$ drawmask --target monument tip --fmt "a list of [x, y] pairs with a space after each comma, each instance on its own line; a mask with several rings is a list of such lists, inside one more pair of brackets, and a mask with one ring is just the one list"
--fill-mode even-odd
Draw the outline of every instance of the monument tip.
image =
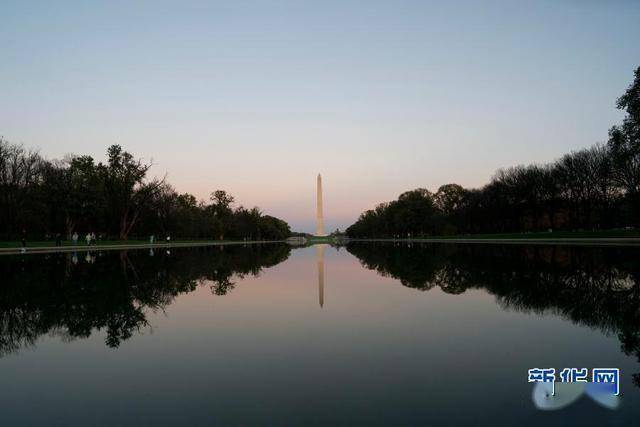
[[323, 208], [322, 181], [320, 173], [318, 173], [317, 178], [317, 219], [316, 236], [325, 236], [324, 229], [323, 212]]

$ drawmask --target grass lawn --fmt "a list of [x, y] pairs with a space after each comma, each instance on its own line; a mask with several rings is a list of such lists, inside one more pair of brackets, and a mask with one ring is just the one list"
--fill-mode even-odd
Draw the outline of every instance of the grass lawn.
[[[89, 246], [87, 246], [84, 240], [79, 240], [77, 246], [82, 247], [100, 246], [123, 245], [132, 245], [149, 244], [149, 240], [100, 240]], [[55, 241], [48, 240], [50, 241], [27, 241], [27, 248], [34, 247], [55, 247]], [[20, 241], [0, 241], [0, 248], [19, 248], [22, 246]], [[170, 244], [185, 243], [199, 243], [214, 242], [207, 240], [172, 240]], [[69, 246], [73, 246], [71, 241], [62, 241], [62, 247]], [[165, 241], [155, 241], [155, 245], [166, 243]]]
[[546, 232], [514, 233], [484, 234], [463, 235], [443, 236], [421, 236], [416, 238], [449, 239], [552, 239], [556, 238], [560, 239], [565, 238], [636, 238], [640, 237], [640, 229], [628, 230], [619, 230], [574, 231], [558, 231]]

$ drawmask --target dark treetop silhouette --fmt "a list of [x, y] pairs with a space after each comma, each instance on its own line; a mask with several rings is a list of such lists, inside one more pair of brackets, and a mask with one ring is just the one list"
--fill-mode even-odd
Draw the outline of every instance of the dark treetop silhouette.
[[146, 179], [151, 165], [135, 158], [116, 144], [107, 149], [107, 163], [95, 163], [91, 156], [70, 156], [63, 161], [48, 161], [35, 152], [9, 143], [0, 137], [0, 240], [17, 240], [24, 233], [31, 239], [41, 240], [44, 236], [60, 234], [70, 238], [75, 231], [80, 233], [95, 232], [105, 237], [127, 240], [134, 235], [146, 239], [151, 235], [185, 238], [270, 240], [284, 239], [290, 235], [290, 229], [285, 221], [262, 213], [259, 208], [233, 207], [234, 197], [222, 190], [213, 191], [209, 202], [199, 201], [189, 193], [179, 194], [163, 179]]
[[625, 110], [626, 115], [622, 124], [611, 128], [607, 145], [597, 145], [567, 154], [553, 163], [541, 165], [518, 166], [498, 171], [489, 184], [479, 189], [466, 189], [456, 184], [443, 185], [434, 193], [421, 188], [401, 194], [397, 200], [379, 205], [361, 214], [358, 220], [345, 231], [349, 237], [397, 237], [475, 233], [490, 233], [547, 230], [609, 229], [615, 227], [640, 226], [640, 66], [635, 72], [635, 79], [624, 95], [618, 99], [617, 108]]

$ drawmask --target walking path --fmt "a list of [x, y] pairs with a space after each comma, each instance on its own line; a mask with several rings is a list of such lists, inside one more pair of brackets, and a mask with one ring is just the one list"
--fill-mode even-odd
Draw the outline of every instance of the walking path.
[[249, 245], [269, 243], [284, 242], [279, 240], [274, 241], [219, 241], [162, 243], [146, 244], [141, 243], [129, 244], [124, 243], [112, 244], [83, 245], [69, 246], [53, 246], [27, 247], [23, 249], [19, 247], [5, 248], [0, 248], [0, 255], [23, 254], [52, 253], [63, 253], [76, 252], [138, 249], [168, 248], [185, 247], [199, 247], [229, 245]]
[[514, 244], [529, 245], [533, 244], [548, 245], [588, 245], [611, 246], [629, 246], [640, 245], [640, 237], [604, 238], [591, 238], [585, 237], [583, 238], [443, 238], [421, 238], [399, 239], [350, 239], [350, 241], [373, 242], [421, 243], [465, 243], [498, 244]]
[[[476, 244], [508, 244], [531, 245], [579, 245], [602, 246], [640, 246], [640, 237], [628, 237], [626, 238], [445, 238], [377, 239], [350, 239], [346, 241], [365, 242], [408, 243], [453, 243]], [[283, 239], [269, 241], [215, 241], [193, 242], [155, 243], [136, 243], [128, 244], [124, 243], [110, 244], [65, 246], [39, 246], [23, 248], [18, 247], [0, 248], [0, 255], [51, 253], [61, 253], [95, 251], [139, 249], [221, 246], [226, 245], [251, 245], [269, 243], [284, 243]]]

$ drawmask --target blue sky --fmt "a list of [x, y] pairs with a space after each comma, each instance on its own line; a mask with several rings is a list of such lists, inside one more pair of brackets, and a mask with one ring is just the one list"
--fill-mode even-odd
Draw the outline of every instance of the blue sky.
[[622, 117], [614, 102], [632, 80], [632, 72], [640, 63], [640, 1], [530, 1], [508, 1], [380, 1], [86, 2], [1, 2], [0, 136], [38, 149], [48, 157], [61, 157], [68, 153], [88, 153], [101, 160], [108, 145], [118, 143], [138, 156], [154, 160], [154, 174], [167, 176], [179, 191], [203, 196], [220, 187], [234, 194], [238, 202], [287, 219], [295, 229], [313, 231], [316, 173], [324, 174], [326, 227], [344, 227], [354, 221], [360, 212], [416, 186], [433, 189], [453, 181], [469, 187], [483, 185], [498, 167], [549, 161], [566, 152], [606, 140], [607, 129]]

